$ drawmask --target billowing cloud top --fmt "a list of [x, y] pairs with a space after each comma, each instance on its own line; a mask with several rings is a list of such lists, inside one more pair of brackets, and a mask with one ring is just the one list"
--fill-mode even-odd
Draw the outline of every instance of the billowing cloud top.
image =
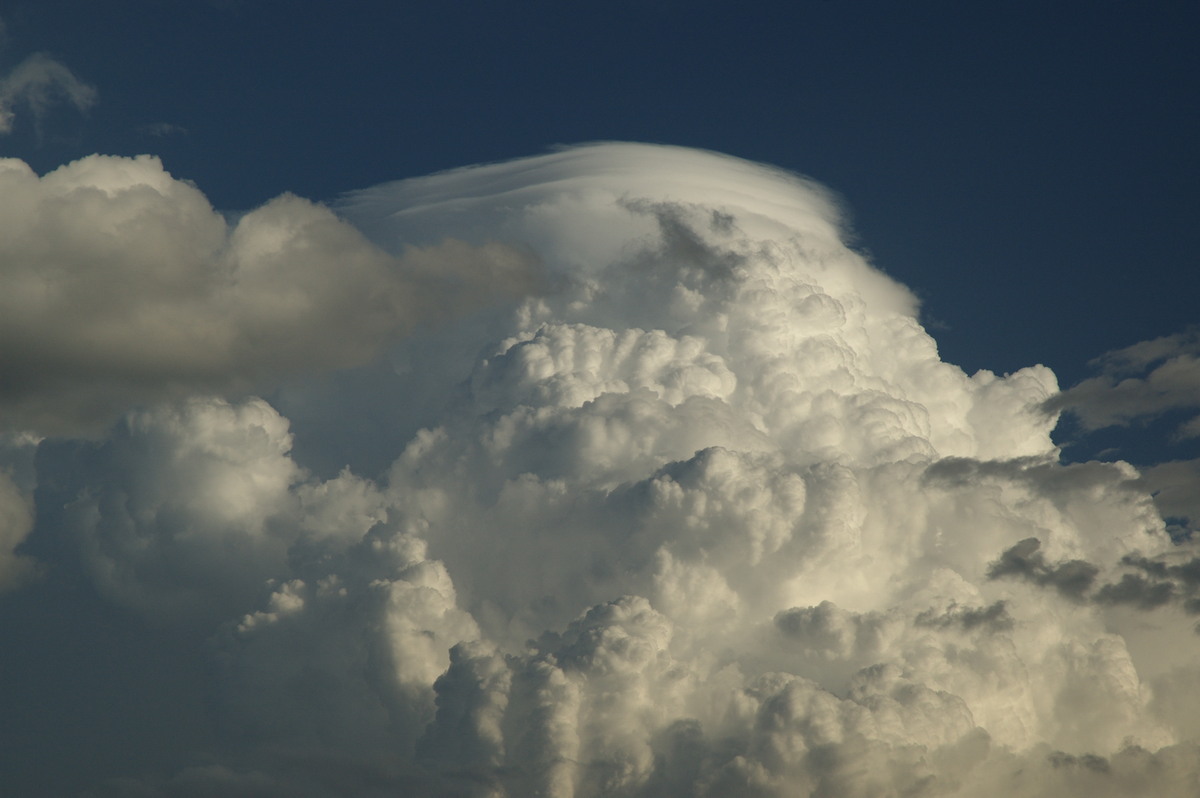
[[[107, 770], [89, 783], [104, 794], [583, 796], [1193, 796], [1200, 768], [1193, 615], [1200, 610], [1199, 560], [1172, 539], [1136, 471], [1123, 463], [1059, 464], [1044, 406], [1058, 391], [1053, 373], [1037, 365], [1004, 377], [945, 364], [915, 316], [914, 296], [843, 244], [835, 205], [821, 188], [788, 173], [710, 153], [650, 145], [600, 144], [382, 186], [349, 196], [336, 209], [373, 243], [321, 208], [288, 197], [251, 214], [228, 236], [186, 185], [166, 183], [201, 220], [220, 262], [284, 269], [277, 252], [301, 253], [297, 292], [311, 304], [333, 303], [320, 330], [369, 328], [396, 259], [452, 237], [458, 249], [437, 252], [440, 278], [480, 292], [474, 260], [496, 241], [546, 270], [545, 289], [388, 343], [385, 356], [335, 382], [298, 380], [271, 400], [190, 395], [133, 411], [102, 440], [44, 443], [37, 459], [38, 521], [22, 552], [164, 636], [207, 641], [211, 670], [178, 690], [207, 696], [215, 719], [190, 767]], [[269, 343], [308, 331], [266, 288], [222, 313], [300, 363], [342, 362], [313, 341]], [[203, 315], [210, 294], [166, 273], [152, 295]], [[354, 443], [339, 474], [304, 439], [329, 433]], [[323, 247], [331, 240], [364, 255], [346, 268]], [[391, 466], [368, 474], [382, 447]]]

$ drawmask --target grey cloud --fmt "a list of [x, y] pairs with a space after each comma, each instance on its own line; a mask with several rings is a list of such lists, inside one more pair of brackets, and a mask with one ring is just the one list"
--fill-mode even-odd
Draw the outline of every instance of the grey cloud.
[[1036, 748], [1024, 754], [1005, 753], [995, 757], [972, 773], [963, 790], [975, 795], [998, 796], [1026, 795], [1041, 798], [1122, 798], [1133, 795], [1159, 795], [1184, 798], [1194, 791], [1195, 780], [1200, 774], [1200, 748], [1188, 744], [1168, 747], [1152, 752], [1135, 745], [1126, 746], [1109, 757], [1090, 753], [1071, 753]]
[[35, 126], [40, 133], [42, 121], [51, 107], [60, 103], [68, 105], [84, 113], [97, 102], [97, 92], [93, 87], [81, 81], [63, 64], [45, 53], [35, 53], [21, 62], [0, 80], [0, 134], [12, 133], [16, 114], [15, 108], [23, 104], [27, 106], [32, 114]]
[[[734, 269], [744, 260], [742, 255], [713, 245], [696, 233], [691, 216], [703, 218], [706, 209], [685, 206], [679, 203], [630, 200], [621, 204], [633, 213], [644, 215], [653, 219], [658, 227], [662, 243], [649, 260], [656, 263], [664, 260], [681, 262], [699, 272], [697, 283], [702, 283], [711, 290], [719, 288], [720, 283], [732, 277]], [[708, 229], [722, 236], [731, 235], [736, 228], [735, 216], [712, 209]], [[681, 276], [692, 277], [685, 269]]]
[[1105, 585], [1096, 593], [1096, 599], [1104, 603], [1129, 605], [1142, 609], [1149, 609], [1177, 602], [1188, 614], [1200, 614], [1200, 557], [1185, 559], [1189, 551], [1195, 551], [1186, 545], [1177, 550], [1152, 559], [1133, 553], [1122, 558], [1121, 565], [1137, 569], [1143, 573], [1124, 574], [1119, 582]]
[[1179, 555], [1185, 555], [1188, 549], [1184, 548], [1171, 553], [1169, 560], [1165, 555], [1153, 560], [1137, 554], [1128, 555], [1122, 559], [1121, 564], [1141, 569], [1151, 576], [1160, 578], [1169, 577], [1178, 581], [1182, 588], [1190, 592], [1200, 590], [1200, 558], [1196, 557], [1179, 563], [1174, 563], [1170, 561], [1180, 559]]
[[1110, 773], [1111, 769], [1107, 759], [1093, 754], [1073, 755], [1060, 751], [1049, 754], [1048, 760], [1053, 768], [1067, 768], [1082, 767], [1095, 772], [1105, 774]]
[[158, 138], [175, 135], [187, 135], [188, 129], [182, 126], [176, 124], [165, 122], [157, 122], [140, 126], [137, 130], [140, 133], [147, 136]]
[[[1125, 573], [1116, 581], [1103, 583], [1089, 593], [1098, 580], [1100, 569], [1093, 564], [1082, 560], [1064, 560], [1051, 564], [1040, 550], [1041, 544], [1037, 538], [1027, 538], [1004, 551], [999, 559], [989, 565], [988, 579], [1015, 577], [1043, 587], [1051, 587], [1064, 596], [1078, 602], [1091, 601], [1101, 605], [1122, 606], [1148, 611], [1170, 605], [1180, 606], [1189, 614], [1200, 614], [1200, 558], [1186, 559], [1187, 549], [1171, 551], [1155, 558], [1148, 558], [1135, 553], [1123, 556], [1116, 566], [1136, 569], [1142, 573]], [[985, 613], [976, 619], [983, 622], [990, 613]]]
[[1064, 596], [1076, 600], [1081, 600], [1094, 582], [1099, 572], [1097, 566], [1082, 560], [1070, 560], [1052, 564], [1047, 562], [1044, 554], [1040, 551], [1041, 543], [1037, 538], [1026, 538], [1003, 552], [998, 560], [991, 564], [987, 573], [989, 579], [997, 579], [1010, 576], [1022, 578], [1040, 586], [1051, 586]]
[[914, 620], [915, 624], [939, 628], [957, 625], [968, 631], [978, 628], [982, 628], [994, 631], [1004, 631], [1012, 629], [1014, 622], [1007, 609], [1007, 601], [999, 600], [985, 607], [960, 607], [952, 605], [941, 613], [931, 610], [926, 610], [916, 616]]
[[527, 293], [537, 284], [536, 268], [528, 256], [497, 244], [474, 247], [453, 240], [389, 256], [326, 208], [287, 194], [245, 215], [230, 229], [196, 188], [165, 173], [158, 159], [90, 156], [39, 178], [18, 160], [0, 162], [0, 404], [7, 429], [30, 428], [53, 434], [99, 431], [129, 406], [201, 392], [238, 394], [268, 388], [280, 378], [363, 364], [417, 323], [436, 323], [469, 308]]
[[[1092, 363], [1102, 372], [1045, 401], [1042, 408], [1051, 413], [1067, 410], [1075, 414], [1085, 429], [1093, 430], [1114, 425], [1126, 425], [1136, 420], [1157, 416], [1169, 410], [1200, 407], [1200, 331], [1193, 330], [1143, 342], [1105, 354]], [[1192, 434], [1198, 421], [1194, 418], [1180, 427], [1179, 434], [1185, 437]]]
[[1153, 494], [1155, 503], [1171, 529], [1172, 538], [1181, 540], [1190, 539], [1200, 525], [1200, 493], [1195, 487], [1200, 480], [1200, 460], [1165, 462], [1142, 469], [1142, 477], [1147, 487]]
[[1122, 604], [1130, 604], [1142, 609], [1152, 609], [1170, 603], [1175, 597], [1174, 585], [1170, 582], [1152, 581], [1136, 574], [1124, 574], [1119, 582], [1106, 584], [1097, 590], [1095, 599], [1101, 603]]

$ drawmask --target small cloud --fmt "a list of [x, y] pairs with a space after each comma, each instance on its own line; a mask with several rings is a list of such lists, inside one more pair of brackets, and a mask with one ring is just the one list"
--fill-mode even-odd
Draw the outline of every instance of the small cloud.
[[990, 631], [1003, 631], [1013, 628], [1014, 622], [1007, 608], [1007, 602], [1001, 600], [985, 607], [963, 607], [953, 604], [941, 614], [933, 610], [926, 610], [915, 617], [915, 625], [935, 628], [944, 628], [958, 626], [968, 632], [981, 627]]
[[1142, 470], [1142, 478], [1153, 496], [1156, 505], [1174, 539], [1188, 539], [1200, 524], [1200, 491], [1196, 490], [1197, 480], [1200, 480], [1200, 459], [1165, 462]]
[[1110, 765], [1107, 759], [1093, 754], [1074, 755], [1059, 751], [1055, 751], [1048, 756], [1048, 760], [1053, 768], [1081, 768], [1102, 774], [1108, 774], [1110, 770]]
[[81, 81], [63, 64], [45, 53], [35, 53], [20, 63], [7, 75], [0, 80], [0, 134], [7, 134], [12, 132], [16, 116], [15, 107], [24, 103], [32, 114], [35, 126], [40, 129], [41, 121], [52, 106], [60, 104], [68, 105], [83, 113], [90, 109], [98, 100], [95, 88]]
[[1174, 442], [1179, 442], [1191, 439], [1200, 438], [1200, 415], [1198, 415], [1179, 426], [1175, 432], [1173, 438]]
[[1153, 609], [1171, 602], [1175, 595], [1175, 590], [1172, 582], [1151, 580], [1137, 574], [1125, 574], [1119, 582], [1105, 585], [1097, 591], [1096, 601], [1106, 604], [1127, 604], [1142, 609]]
[[1082, 560], [1069, 560], [1050, 566], [1041, 550], [1041, 541], [1032, 537], [1023, 540], [1006, 550], [997, 561], [991, 564], [987, 573], [990, 580], [1012, 575], [1024, 579], [1040, 586], [1054, 587], [1061, 595], [1074, 600], [1080, 600], [1093, 583], [1099, 571], [1096, 566]]
[[186, 135], [189, 133], [188, 129], [182, 126], [171, 123], [163, 122], [157, 122], [139, 126], [136, 131], [142, 135], [157, 138], [161, 138], [178, 135]]
[[[1147, 341], [1107, 353], [1093, 361], [1100, 373], [1047, 400], [1041, 407], [1049, 414], [1067, 410], [1075, 415], [1085, 430], [1092, 431], [1112, 426], [1126, 426], [1137, 420], [1147, 420], [1173, 410], [1200, 409], [1200, 328]], [[1200, 436], [1200, 415], [1184, 423], [1175, 433], [1176, 440]]]

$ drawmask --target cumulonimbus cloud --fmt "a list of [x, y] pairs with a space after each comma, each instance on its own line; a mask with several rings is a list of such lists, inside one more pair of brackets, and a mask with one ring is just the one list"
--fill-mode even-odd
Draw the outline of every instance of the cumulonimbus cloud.
[[[375, 368], [388, 378], [289, 389], [289, 416], [263, 399], [190, 395], [134, 411], [96, 441], [45, 441], [38, 456], [38, 522], [22, 553], [114, 612], [168, 658], [206, 651], [204, 678], [183, 667], [171, 694], [211, 710], [213, 726], [151, 768], [117, 752], [74, 784], [107, 795], [171, 795], [204, 793], [615, 796], [1191, 796], [1200, 773], [1199, 714], [1192, 544], [1173, 541], [1140, 474], [1126, 463], [1060, 464], [1045, 407], [1058, 388], [1048, 368], [968, 375], [940, 359], [909, 292], [845, 245], [829, 195], [797, 176], [712, 153], [649, 145], [599, 144], [368, 189], [335, 206], [370, 239], [364, 274], [387, 273], [377, 260], [454, 237], [465, 254], [502, 240], [544, 264], [549, 290], [393, 342]], [[239, 233], [206, 233], [249, 263], [298, 241], [360, 240], [325, 210], [287, 198]], [[349, 452], [349, 469], [324, 475], [304, 465], [303, 439], [318, 414], [333, 428], [381, 430], [356, 448], [387, 445], [391, 403], [422, 419], [377, 478], [354, 471], [379, 453]], [[132, 739], [184, 720], [169, 702], [126, 721]], [[322, 287], [335, 260], [302, 260]], [[361, 402], [362, 386], [388, 386], [385, 401]], [[334, 307], [323, 330], [344, 323]]]

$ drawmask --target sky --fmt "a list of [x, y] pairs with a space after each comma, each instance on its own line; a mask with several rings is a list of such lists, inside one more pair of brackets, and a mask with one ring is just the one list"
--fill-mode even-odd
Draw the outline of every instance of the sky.
[[1200, 551], [1200, 328], [1196, 327], [1197, 4], [806, 2], [747, 10], [691, 4], [306, 4], [246, 1], [10, 2], [0, 6], [0, 566], [0, 781], [17, 796], [369, 795], [556, 796], [1193, 796], [1200, 787]]

